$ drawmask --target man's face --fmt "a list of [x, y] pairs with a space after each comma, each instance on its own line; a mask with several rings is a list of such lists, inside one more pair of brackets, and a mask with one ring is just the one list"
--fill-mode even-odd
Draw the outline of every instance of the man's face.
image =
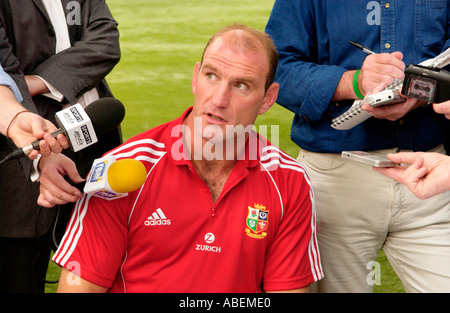
[[[275, 102], [278, 91], [278, 84], [273, 84], [266, 93], [265, 86], [268, 70], [268, 60], [262, 48], [255, 51], [246, 49], [232, 49], [225, 38], [219, 37], [210, 45], [205, 53], [202, 64], [197, 63], [195, 67], [192, 84], [194, 99], [194, 106], [191, 116], [201, 120], [202, 134], [206, 127], [210, 129], [219, 128], [225, 137], [227, 125], [247, 127], [255, 122], [257, 115], [262, 114], [268, 110]], [[203, 135], [203, 139], [208, 140], [207, 136]]]

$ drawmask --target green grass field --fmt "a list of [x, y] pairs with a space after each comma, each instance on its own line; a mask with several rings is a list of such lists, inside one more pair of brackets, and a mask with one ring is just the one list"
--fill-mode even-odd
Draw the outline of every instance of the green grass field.
[[[199, 61], [205, 44], [211, 35], [222, 26], [235, 22], [244, 23], [255, 28], [263, 30], [268, 19], [274, 0], [230, 0], [226, 1], [212, 0], [107, 0], [112, 13], [119, 24], [122, 59], [107, 78], [114, 95], [123, 102], [126, 108], [126, 116], [122, 125], [124, 140], [143, 131], [177, 117], [192, 103], [191, 80], [195, 62]], [[276, 105], [256, 122], [265, 125], [279, 125], [279, 146], [291, 155], [297, 157], [298, 147], [290, 141], [289, 137], [292, 113]], [[382, 252], [377, 260], [381, 265], [381, 285], [375, 287], [375, 292], [402, 292], [403, 288]], [[50, 264], [48, 278], [53, 280], [58, 278], [59, 270], [54, 264]], [[47, 285], [47, 292], [54, 292], [57, 285]]]

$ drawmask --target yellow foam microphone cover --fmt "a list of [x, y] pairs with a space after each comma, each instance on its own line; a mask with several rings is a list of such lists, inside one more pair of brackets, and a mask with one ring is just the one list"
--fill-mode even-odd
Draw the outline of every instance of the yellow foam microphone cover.
[[107, 176], [109, 185], [115, 192], [122, 193], [126, 193], [131, 192], [141, 187], [145, 181], [147, 173], [144, 165], [140, 161], [133, 159], [122, 159], [115, 162], [109, 167]]

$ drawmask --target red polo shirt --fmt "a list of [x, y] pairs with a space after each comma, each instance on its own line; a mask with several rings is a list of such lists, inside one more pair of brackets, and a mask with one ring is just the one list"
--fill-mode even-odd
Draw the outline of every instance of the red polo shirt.
[[110, 292], [254, 292], [302, 288], [323, 277], [315, 231], [314, 199], [308, 176], [298, 162], [281, 151], [256, 133], [252, 133], [250, 142], [257, 145], [256, 153], [251, 152], [251, 144], [247, 144], [246, 157], [236, 163], [217, 201], [213, 203], [209, 189], [193, 168], [191, 161], [183, 157], [181, 131], [182, 120], [189, 114], [190, 108], [180, 118], [145, 132], [131, 139], [111, 152], [118, 158], [135, 158], [145, 164], [148, 174], [143, 187], [124, 198], [108, 201], [91, 196], [86, 196], [77, 202], [63, 240], [53, 259], [59, 265], [67, 268], [90, 282], [109, 288]]

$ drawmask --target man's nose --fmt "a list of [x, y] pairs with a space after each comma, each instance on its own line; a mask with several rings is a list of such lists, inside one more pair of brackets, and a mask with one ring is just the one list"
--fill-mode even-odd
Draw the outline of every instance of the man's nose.
[[213, 104], [216, 106], [220, 107], [224, 107], [228, 106], [230, 98], [230, 90], [228, 84], [227, 84], [223, 82], [216, 86], [216, 88], [214, 91], [213, 100]]

